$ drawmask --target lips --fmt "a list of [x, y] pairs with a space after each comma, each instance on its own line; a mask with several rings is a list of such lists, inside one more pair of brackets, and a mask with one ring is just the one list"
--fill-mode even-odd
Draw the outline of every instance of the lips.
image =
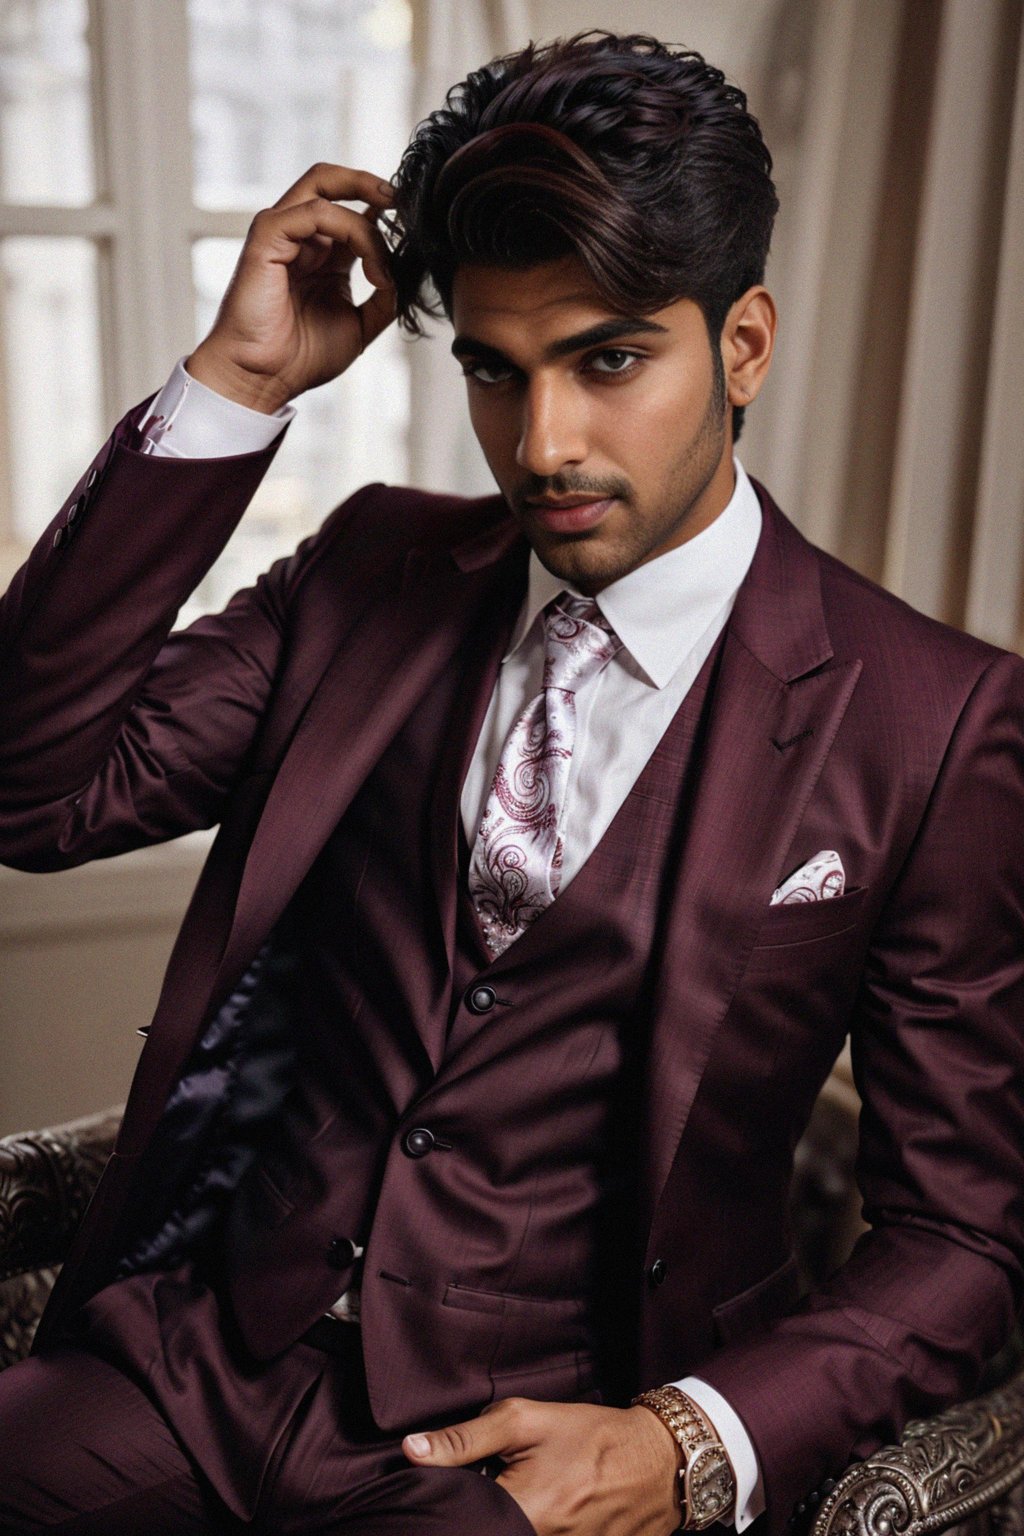
[[557, 501], [547, 500], [527, 501], [526, 505], [531, 516], [547, 530], [556, 533], [576, 533], [585, 531], [597, 525], [606, 515], [617, 498], [583, 499], [577, 496]]

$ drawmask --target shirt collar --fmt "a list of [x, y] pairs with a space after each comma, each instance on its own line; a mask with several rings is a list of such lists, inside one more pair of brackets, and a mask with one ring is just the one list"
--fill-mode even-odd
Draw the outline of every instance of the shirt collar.
[[[654, 687], [664, 688], [712, 620], [733, 597], [749, 569], [760, 534], [762, 516], [758, 498], [742, 465], [734, 459], [736, 481], [733, 495], [723, 511], [706, 529], [681, 545], [640, 566], [604, 588], [598, 596], [597, 603], [631, 657]], [[544, 607], [563, 591], [579, 594], [544, 567], [535, 552], [531, 552], [526, 596], [504, 661], [523, 644]]]

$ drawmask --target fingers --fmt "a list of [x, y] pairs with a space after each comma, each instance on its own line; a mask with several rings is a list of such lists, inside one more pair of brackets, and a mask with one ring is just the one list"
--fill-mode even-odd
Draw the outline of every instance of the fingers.
[[528, 1405], [517, 1399], [506, 1399], [477, 1418], [438, 1430], [408, 1435], [403, 1441], [403, 1450], [409, 1460], [417, 1464], [450, 1467], [463, 1466], [495, 1456], [509, 1458], [526, 1449], [531, 1442], [524, 1419]]
[[272, 208], [281, 209], [318, 197], [334, 201], [363, 200], [378, 210], [393, 204], [393, 190], [388, 182], [370, 172], [357, 170], [321, 161], [313, 166], [276, 201]]
[[378, 289], [391, 287], [388, 248], [381, 234], [368, 217], [349, 209], [340, 207], [320, 195], [305, 202], [261, 211], [253, 219], [247, 244], [249, 255], [254, 258], [275, 260], [289, 264], [297, 259], [307, 243], [321, 245], [323, 237], [347, 247], [355, 258], [361, 258], [368, 279]]

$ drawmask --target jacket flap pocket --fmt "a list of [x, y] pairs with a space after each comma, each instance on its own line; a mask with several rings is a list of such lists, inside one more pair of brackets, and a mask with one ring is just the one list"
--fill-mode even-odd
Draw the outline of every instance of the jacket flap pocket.
[[785, 1263], [757, 1283], [716, 1306], [712, 1311], [717, 1342], [724, 1344], [732, 1343], [765, 1326], [768, 1322], [792, 1308], [799, 1298], [801, 1289], [798, 1262], [795, 1256], [790, 1256]]
[[441, 1305], [462, 1310], [477, 1311], [536, 1321], [538, 1326], [551, 1319], [574, 1319], [580, 1316], [583, 1309], [580, 1299], [572, 1296], [558, 1297], [531, 1296], [519, 1293], [498, 1292], [470, 1287], [454, 1282], [446, 1285]]

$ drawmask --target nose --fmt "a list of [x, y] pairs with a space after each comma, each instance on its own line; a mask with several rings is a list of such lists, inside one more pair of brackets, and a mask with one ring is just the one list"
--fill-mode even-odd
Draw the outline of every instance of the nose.
[[588, 450], [583, 402], [574, 396], [573, 390], [553, 379], [533, 378], [523, 396], [521, 433], [516, 452], [516, 461], [520, 468], [540, 477], [552, 476], [568, 464], [580, 464], [586, 459]]

